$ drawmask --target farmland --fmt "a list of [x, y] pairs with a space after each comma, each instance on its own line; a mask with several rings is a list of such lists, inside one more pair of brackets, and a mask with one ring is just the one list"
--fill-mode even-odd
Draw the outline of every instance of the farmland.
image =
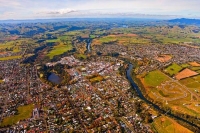
[[171, 76], [172, 76], [178, 73], [182, 68], [182, 67], [175, 63], [173, 63], [173, 64], [166, 68], [165, 71], [167, 73]]
[[[192, 43], [200, 43], [200, 40], [196, 37], [200, 35], [197, 33], [192, 32], [192, 30], [198, 28], [194, 26], [183, 27], [175, 26], [158, 26], [154, 27], [148, 26], [150, 27], [146, 27], [126, 28], [119, 28], [115, 29], [115, 28], [110, 30], [108, 35], [97, 38], [94, 39], [92, 45], [100, 45], [106, 43], [115, 43], [123, 45], [138, 44], [176, 44], [189, 45]], [[94, 37], [93, 35], [92, 38]]]
[[72, 46], [69, 42], [69, 44], [65, 44], [61, 42], [59, 42], [59, 44], [55, 46], [51, 49], [47, 55], [51, 60], [54, 56], [63, 54], [64, 53], [70, 50], [72, 50], [73, 47]]
[[115, 42], [115, 43], [123, 45], [138, 44], [145, 44], [150, 43], [150, 40], [148, 39], [138, 37], [136, 34], [121, 34], [117, 35], [110, 35], [102, 37], [103, 38], [94, 39], [92, 45], [100, 45], [102, 44]]

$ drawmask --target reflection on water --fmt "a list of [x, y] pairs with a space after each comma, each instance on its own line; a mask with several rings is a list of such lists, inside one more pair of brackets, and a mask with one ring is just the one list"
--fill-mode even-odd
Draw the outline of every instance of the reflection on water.
[[60, 77], [53, 73], [51, 73], [51, 74], [48, 78], [49, 81], [56, 84], [60, 84], [61, 82], [61, 81]]

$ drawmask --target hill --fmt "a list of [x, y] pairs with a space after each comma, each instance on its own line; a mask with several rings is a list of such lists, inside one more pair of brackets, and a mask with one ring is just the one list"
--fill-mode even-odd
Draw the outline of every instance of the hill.
[[200, 19], [189, 19], [185, 18], [181, 18], [179, 19], [174, 19], [167, 21], [169, 22], [176, 23], [187, 24], [191, 24], [200, 25]]

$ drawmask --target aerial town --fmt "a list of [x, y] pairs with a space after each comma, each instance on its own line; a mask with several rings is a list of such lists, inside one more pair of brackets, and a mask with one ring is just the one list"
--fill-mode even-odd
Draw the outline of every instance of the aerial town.
[[[199, 37], [200, 31], [199, 26], [187, 25], [178, 25], [167, 21], [165, 25], [160, 25], [160, 22], [154, 21], [150, 22], [136, 22], [133, 20], [124, 21], [120, 19], [118, 21], [108, 19], [100, 22], [92, 20], [67, 21], [35, 23], [13, 24], [0, 24], [0, 115], [0, 133], [77, 133], [152, 133], [156, 132], [161, 133], [170, 133], [168, 131], [178, 133], [191, 133], [200, 131], [200, 41]], [[15, 26], [16, 32], [12, 31]], [[30, 30], [35, 27], [34, 31]]]

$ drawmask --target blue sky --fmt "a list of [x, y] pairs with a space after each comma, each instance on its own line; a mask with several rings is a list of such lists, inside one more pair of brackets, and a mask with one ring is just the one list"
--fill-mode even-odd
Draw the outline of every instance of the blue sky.
[[0, 20], [7, 19], [24, 19], [59, 18], [68, 18], [91, 17], [134, 17], [139, 18], [137, 17], [148, 18], [174, 18], [181, 17], [196, 18], [200, 18], [200, 0], [0, 0]]

